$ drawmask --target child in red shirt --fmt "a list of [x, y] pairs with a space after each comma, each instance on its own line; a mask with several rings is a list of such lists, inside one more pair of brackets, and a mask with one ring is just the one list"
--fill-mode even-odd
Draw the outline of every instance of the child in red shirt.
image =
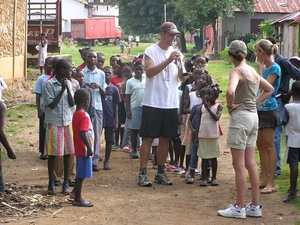
[[89, 116], [86, 112], [90, 104], [90, 95], [88, 91], [84, 89], [80, 89], [75, 92], [74, 97], [75, 102], [76, 106], [76, 110], [73, 116], [72, 124], [73, 128], [73, 137], [75, 149], [76, 161], [76, 173], [75, 186], [71, 193], [69, 198], [73, 200], [73, 206], [90, 207], [94, 205], [86, 200], [82, 199], [81, 195], [82, 185], [84, 178], [92, 178], [92, 158], [93, 152], [94, 134], [91, 121]]

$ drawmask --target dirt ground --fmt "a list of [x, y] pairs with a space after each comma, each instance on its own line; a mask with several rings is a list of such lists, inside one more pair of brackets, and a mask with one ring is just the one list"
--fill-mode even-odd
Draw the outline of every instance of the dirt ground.
[[[65, 195], [60, 194], [61, 187], [57, 187], [58, 194], [54, 197], [47, 195], [47, 161], [39, 160], [38, 145], [38, 120], [35, 116], [26, 118], [26, 122], [32, 126], [26, 126], [15, 136], [9, 136], [11, 144], [15, 149], [19, 149], [17, 153], [17, 161], [5, 160], [2, 165], [6, 182], [10, 185], [14, 183], [22, 189], [26, 185], [35, 187], [34, 191], [50, 202], [62, 202], [59, 207], [36, 212], [27, 217], [1, 216], [0, 223], [19, 224], [113, 224], [215, 224], [233, 225], [238, 224], [293, 224], [300, 219], [299, 213], [291, 205], [282, 203], [282, 197], [278, 192], [267, 195], [261, 195], [263, 217], [259, 218], [234, 219], [224, 218], [217, 215], [217, 210], [235, 202], [234, 173], [231, 163], [231, 156], [229, 150], [225, 148], [225, 143], [228, 120], [228, 115], [223, 115], [221, 125], [225, 134], [221, 139], [222, 143], [221, 156], [219, 160], [218, 180], [221, 186], [213, 187], [199, 187], [200, 180], [198, 176], [194, 185], [188, 185], [180, 175], [169, 172], [168, 176], [173, 182], [174, 186], [163, 186], [155, 183], [151, 188], [137, 186], [137, 178], [139, 167], [139, 160], [132, 160], [128, 153], [120, 151], [112, 152], [110, 163], [112, 170], [104, 172], [101, 161], [99, 163], [100, 171], [93, 174], [93, 178], [84, 181], [83, 190], [83, 197], [92, 202], [95, 207], [88, 208], [74, 207], [69, 203]], [[34, 103], [35, 95], [31, 93], [34, 84], [30, 79], [24, 88], [19, 89], [9, 100]], [[155, 170], [151, 169], [152, 165], [149, 160], [148, 167], [149, 176], [153, 182]], [[250, 191], [246, 190], [246, 203], [250, 201]], [[14, 121], [7, 121], [8, 127]], [[16, 140], [25, 139], [22, 143]], [[1, 205], [0, 210], [7, 208]], [[103, 158], [103, 150], [101, 154]]]

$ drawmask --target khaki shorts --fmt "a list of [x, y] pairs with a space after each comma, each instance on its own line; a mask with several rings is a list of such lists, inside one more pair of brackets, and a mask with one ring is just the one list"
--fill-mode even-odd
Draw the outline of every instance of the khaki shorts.
[[256, 112], [252, 112], [244, 110], [233, 110], [231, 114], [227, 140], [227, 147], [232, 148], [239, 149], [254, 148], [256, 145], [257, 136], [258, 128], [258, 116]]

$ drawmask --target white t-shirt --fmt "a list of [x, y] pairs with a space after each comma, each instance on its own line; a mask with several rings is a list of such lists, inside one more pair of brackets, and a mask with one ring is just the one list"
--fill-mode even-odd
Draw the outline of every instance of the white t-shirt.
[[[163, 70], [158, 74], [150, 78], [146, 77], [144, 96], [142, 103], [143, 105], [156, 108], [166, 109], [179, 108], [178, 93], [178, 68], [176, 64], [172, 62]], [[153, 45], [148, 47], [147, 47], [144, 54], [148, 56], [149, 58], [153, 60], [155, 66], [168, 59], [171, 53], [175, 50], [171, 47], [166, 51], [160, 48], [157, 43]], [[143, 64], [145, 64], [145, 57], [143, 57]]]

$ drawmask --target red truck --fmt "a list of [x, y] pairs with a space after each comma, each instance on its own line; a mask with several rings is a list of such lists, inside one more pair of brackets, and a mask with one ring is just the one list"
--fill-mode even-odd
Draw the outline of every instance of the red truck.
[[48, 41], [48, 46], [47, 51], [54, 53], [60, 53], [60, 50], [62, 41], [61, 12], [61, 0], [49, 0], [45, 1], [39, 0], [28, 0], [28, 22], [27, 45], [27, 52], [34, 55], [38, 53], [36, 47], [39, 43], [40, 39], [40, 33], [45, 33], [45, 36]]
[[88, 43], [88, 45], [98, 45], [100, 42], [106, 45], [112, 40], [116, 46], [122, 38], [122, 31], [120, 27], [116, 23], [116, 18], [104, 18], [97, 18], [75, 19], [71, 19], [71, 36], [77, 41], [79, 45], [82, 44]]

